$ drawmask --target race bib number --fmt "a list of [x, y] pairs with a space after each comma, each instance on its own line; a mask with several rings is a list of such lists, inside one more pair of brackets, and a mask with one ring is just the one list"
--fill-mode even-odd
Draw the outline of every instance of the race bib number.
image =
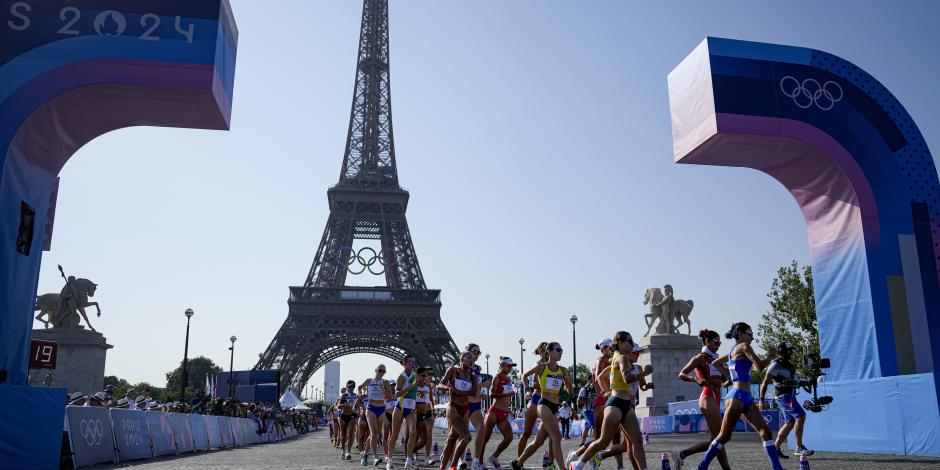
[[380, 401], [384, 400], [385, 396], [384, 391], [381, 386], [377, 385], [369, 385], [368, 392], [368, 399], [371, 400]]
[[393, 401], [388, 401], [386, 405], [386, 410], [390, 412], [391, 411], [394, 409], [397, 404], [397, 400], [391, 400]]
[[506, 394], [513, 393], [514, 393], [514, 386], [511, 384], [504, 384], [502, 393]]
[[472, 388], [472, 384], [470, 381], [459, 379], [455, 379], [454, 387], [457, 391], [464, 392], [469, 392]]
[[416, 405], [416, 401], [413, 399], [408, 399], [406, 398], [401, 400], [403, 410], [404, 409], [414, 409]]
[[562, 388], [563, 378], [553, 377], [547, 377], [545, 383], [547, 390], [551, 390], [558, 391]]

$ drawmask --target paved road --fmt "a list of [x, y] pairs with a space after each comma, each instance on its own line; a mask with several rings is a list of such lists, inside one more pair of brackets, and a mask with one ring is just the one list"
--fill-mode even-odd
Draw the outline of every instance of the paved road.
[[[243, 468], [272, 469], [364, 470], [355, 459], [351, 461], [340, 461], [340, 451], [330, 446], [327, 432], [320, 431], [284, 442], [241, 448], [204, 452], [177, 457], [117, 465], [94, 467], [98, 469], [134, 467], [144, 469], [192, 470]], [[812, 470], [940, 469], [940, 458], [925, 458], [870, 454], [819, 452], [810, 458]], [[750, 470], [770, 468], [756, 435], [752, 434], [737, 434], [728, 447], [733, 468]], [[667, 435], [652, 437], [652, 442], [647, 447], [650, 469], [660, 469], [658, 457], [663, 451], [689, 446], [704, 435]], [[509, 468], [508, 463], [518, 441], [514, 441], [502, 458], [504, 470]], [[528, 461], [526, 467], [538, 470], [541, 465], [541, 452]], [[577, 446], [577, 440], [563, 440], [563, 448], [566, 453]], [[791, 470], [798, 469], [796, 457], [784, 462], [784, 467]], [[602, 469], [615, 470], [614, 461], [604, 461]], [[684, 468], [693, 468], [699, 462], [693, 455]], [[399, 454], [395, 461], [397, 469], [402, 469], [403, 458]], [[443, 443], [442, 435], [436, 431], [436, 441]], [[716, 461], [710, 468], [721, 469]], [[422, 469], [433, 468], [422, 465]], [[370, 466], [371, 470], [378, 468]]]

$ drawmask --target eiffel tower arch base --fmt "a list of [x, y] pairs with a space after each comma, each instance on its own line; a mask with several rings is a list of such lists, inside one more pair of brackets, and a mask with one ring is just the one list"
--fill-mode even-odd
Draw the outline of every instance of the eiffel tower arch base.
[[[258, 364], [259, 369], [281, 368], [281, 390], [300, 391], [312, 375], [329, 361], [351, 354], [368, 353], [385, 356], [399, 364], [407, 354], [414, 356], [419, 366], [424, 365], [431, 367], [439, 378], [447, 366], [456, 362], [458, 350], [442, 322], [440, 316], [439, 290], [404, 290], [354, 287], [334, 288], [314, 288], [292, 287], [288, 317]], [[363, 370], [359, 373], [369, 375], [372, 370]], [[358, 382], [361, 378], [356, 376], [351, 378]]]

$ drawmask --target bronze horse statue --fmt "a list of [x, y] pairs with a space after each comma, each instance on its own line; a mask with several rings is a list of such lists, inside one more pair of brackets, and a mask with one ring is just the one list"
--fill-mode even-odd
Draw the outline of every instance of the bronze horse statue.
[[89, 297], [93, 297], [98, 285], [88, 279], [71, 277], [60, 293], [49, 293], [38, 296], [34, 310], [39, 312], [35, 319], [41, 321], [48, 330], [50, 323], [53, 328], [82, 328], [79, 323], [79, 313], [92, 331], [97, 331], [92, 327], [84, 309], [93, 305], [96, 309], [98, 318], [102, 314], [98, 303], [89, 301]]

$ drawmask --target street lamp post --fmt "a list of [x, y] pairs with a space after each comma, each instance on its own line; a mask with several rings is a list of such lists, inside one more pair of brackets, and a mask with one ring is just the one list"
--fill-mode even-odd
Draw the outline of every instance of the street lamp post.
[[[575, 396], [577, 396], [577, 387], [576, 364], [577, 366], [576, 357], [576, 333], [575, 325], [578, 319], [576, 315], [572, 315], [569, 319], [572, 325], [572, 343], [573, 341], [572, 353], [573, 357], [572, 362], [572, 367], [571, 371], [572, 377], [572, 387], [575, 391]], [[574, 410], [577, 410], [577, 399], [572, 400]]]
[[523, 408], [524, 401], [525, 399], [526, 385], [524, 380], [522, 380], [522, 375], [525, 371], [524, 366], [524, 361], [523, 354], [525, 350], [523, 347], [525, 341], [523, 337], [519, 339], [520, 349], [520, 381], [521, 385], [520, 390], [520, 395], [519, 406]]
[[233, 375], [233, 367], [234, 349], [234, 345], [237, 339], [234, 335], [230, 337], [231, 345], [229, 349], [230, 351], [230, 363], [229, 386], [228, 396], [230, 397], [234, 396], [233, 391], [234, 386]]
[[[485, 353], [486, 365], [486, 374], [489, 375], [489, 361], [490, 355], [488, 352], [486, 355]], [[489, 394], [485, 397], [485, 400], [487, 408], [489, 407]]]
[[186, 336], [184, 350], [184, 355], [182, 367], [181, 382], [181, 401], [186, 402], [186, 388], [188, 384], [188, 373], [187, 369], [188, 353], [188, 344], [190, 324], [190, 319], [194, 315], [194, 311], [191, 308], [187, 308], [184, 313], [187, 319]]

